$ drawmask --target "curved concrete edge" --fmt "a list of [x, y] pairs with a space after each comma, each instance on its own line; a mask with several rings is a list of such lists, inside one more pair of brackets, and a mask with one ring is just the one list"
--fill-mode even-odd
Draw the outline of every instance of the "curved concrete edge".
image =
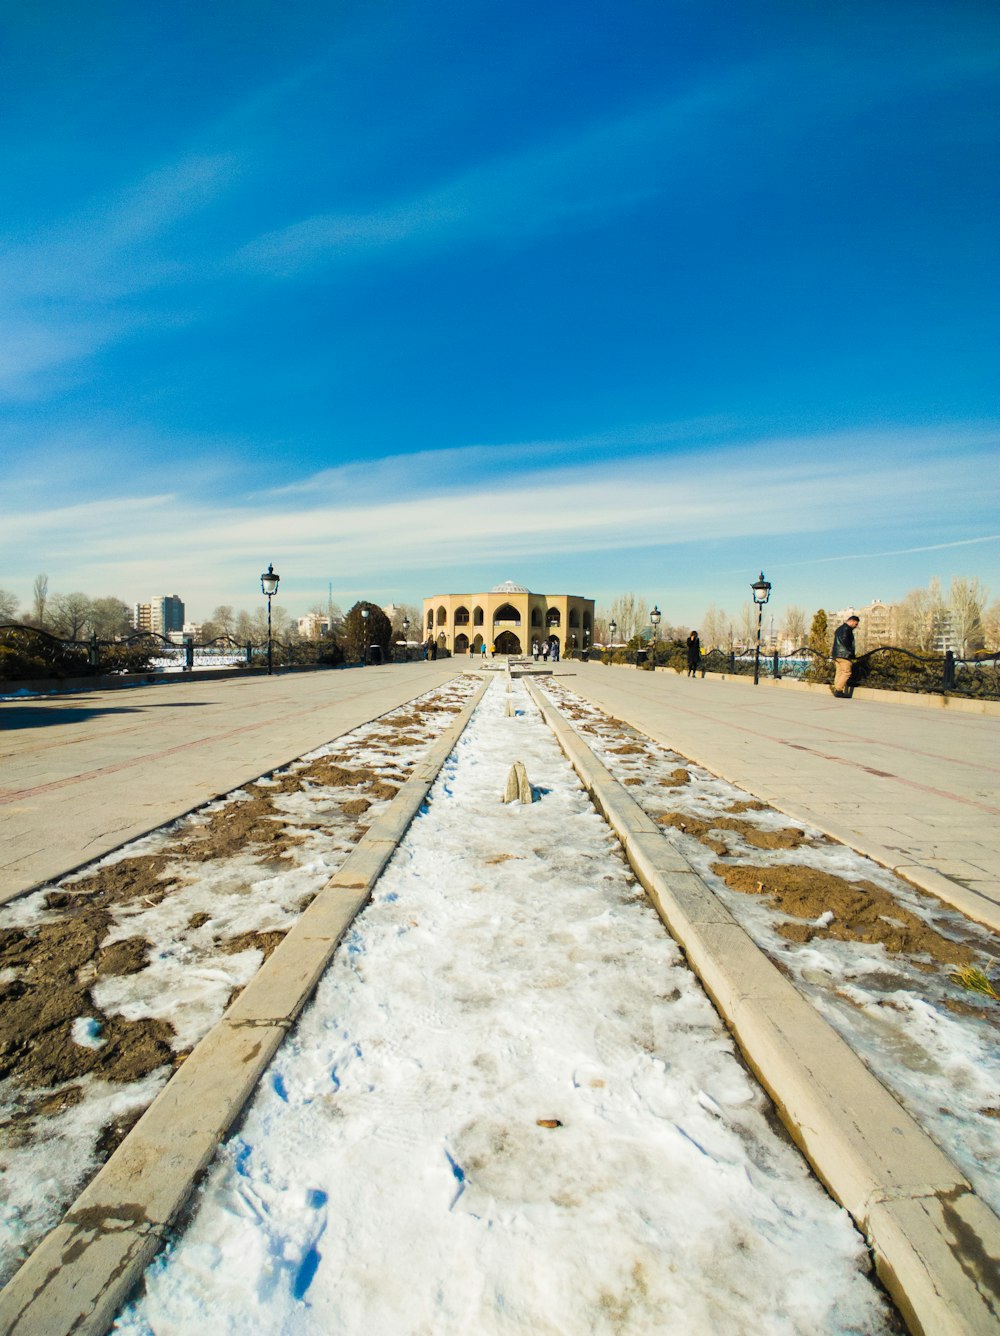
[[421, 806], [490, 683], [489, 678], [420, 761], [383, 814], [372, 825], [215, 1027], [203, 1038], [60, 1222], [44, 1239], [0, 1293], [0, 1333], [22, 1336], [103, 1336], [159, 1248], [219, 1144], [241, 1112], [281, 1042], [314, 989], [348, 927], [368, 901], [377, 880]]
[[529, 692], [596, 805], [618, 835], [630, 863], [669, 932], [679, 944], [788, 1129], [829, 1191], [850, 1213], [872, 1248], [878, 1273], [913, 1332], [925, 1336], [984, 1336], [1000, 1326], [1000, 1220], [973, 1192], [967, 1180], [854, 1053], [755, 944], [657, 826], [616, 781], [556, 707], [529, 684]]

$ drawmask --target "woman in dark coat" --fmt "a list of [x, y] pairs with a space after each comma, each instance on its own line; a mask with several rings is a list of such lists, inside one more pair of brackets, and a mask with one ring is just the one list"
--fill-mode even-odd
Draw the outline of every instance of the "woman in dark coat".
[[697, 631], [692, 630], [686, 642], [688, 673], [689, 678], [695, 676], [700, 665], [701, 653], [699, 637]]

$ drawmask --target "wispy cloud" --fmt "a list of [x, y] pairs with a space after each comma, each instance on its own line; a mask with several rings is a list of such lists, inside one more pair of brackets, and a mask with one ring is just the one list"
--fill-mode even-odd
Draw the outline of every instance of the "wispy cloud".
[[739, 73], [651, 106], [643, 106], [475, 166], [414, 196], [384, 204], [364, 213], [322, 212], [259, 236], [241, 249], [235, 261], [248, 268], [286, 277], [321, 261], [352, 258], [406, 242], [429, 246], [451, 245], [460, 240], [510, 240], [571, 227], [587, 227], [613, 213], [624, 213], [666, 189], [684, 164], [698, 163], [696, 145], [712, 134], [746, 98], [756, 76]]
[[9, 310], [0, 329], [0, 397], [12, 402], [35, 399], [52, 388], [62, 368], [83, 361], [111, 343], [170, 316], [149, 307], [136, 309], [135, 299], [172, 289], [193, 276], [187, 259], [169, 254], [169, 238], [178, 224], [213, 204], [232, 181], [233, 163], [227, 156], [193, 155], [164, 166], [118, 192], [89, 202], [75, 214], [29, 239], [1, 236], [0, 281]]
[[[452, 568], [458, 581], [471, 560], [509, 567], [572, 555], [584, 585], [603, 581], [607, 556], [657, 546], [667, 554], [775, 540], [806, 545], [807, 550], [844, 560], [844, 547], [871, 537], [918, 532], [942, 541], [924, 545], [927, 551], [983, 541], [996, 506], [982, 486], [986, 449], [968, 444], [981, 434], [965, 432], [966, 449], [958, 460], [951, 449], [958, 430], [929, 439], [892, 433], [787, 441], [762, 440], [712, 451], [629, 457], [533, 469], [524, 464], [499, 479], [484, 474], [456, 491], [441, 482], [451, 471], [425, 463], [425, 484], [417, 490], [392, 486], [393, 469], [412, 482], [410, 461], [381, 461], [382, 494], [359, 497], [352, 489], [354, 466], [325, 471], [308, 494], [293, 497], [284, 488], [215, 507], [179, 494], [138, 494], [55, 508], [27, 510], [8, 519], [9, 550], [21, 553], [20, 580], [26, 590], [36, 569], [48, 569], [55, 587], [118, 588], [127, 598], [137, 598], [136, 572], [157, 570], [156, 586], [221, 602], [255, 565], [272, 559], [289, 578], [323, 571], [350, 572], [351, 581], [396, 582], [402, 595], [418, 595], [426, 572]], [[844, 493], [845, 466], [851, 478], [850, 496]], [[958, 524], [966, 530], [962, 540], [952, 537]], [[126, 570], [131, 588], [120, 587]]]

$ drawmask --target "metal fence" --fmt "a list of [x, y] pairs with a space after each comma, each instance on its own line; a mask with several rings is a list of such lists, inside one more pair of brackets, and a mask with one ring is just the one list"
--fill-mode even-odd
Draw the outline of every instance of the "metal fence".
[[[146, 631], [109, 639], [92, 636], [86, 639], [63, 638], [37, 627], [11, 623], [0, 626], [0, 681], [11, 682], [29, 679], [60, 679], [126, 673], [156, 672], [165, 674], [224, 668], [260, 669], [268, 664], [268, 641], [238, 641], [226, 634], [201, 643], [187, 636], [181, 643], [159, 633]], [[275, 668], [337, 666], [344, 662], [343, 650], [337, 641], [271, 637], [272, 660]], [[420, 647], [397, 641], [384, 652], [381, 646], [371, 645], [363, 658], [366, 664], [415, 661], [421, 657]]]
[[[949, 651], [941, 655], [926, 656], [901, 647], [879, 646], [855, 658], [851, 685], [924, 694], [945, 694], [969, 698], [1000, 699], [1000, 652], [984, 652], [961, 658]], [[776, 652], [760, 656], [760, 675], [775, 678], [788, 677], [827, 684], [833, 680], [833, 658], [804, 645], [790, 654], [780, 655]], [[714, 649], [702, 657], [702, 670], [737, 675], [754, 676], [754, 650], [734, 649], [727, 651]]]
[[[940, 655], [923, 655], [901, 647], [880, 645], [855, 659], [851, 685], [924, 694], [938, 694], [975, 699], [1000, 699], [1000, 652], [988, 650], [961, 658], [950, 651]], [[757, 661], [754, 645], [712, 649], [702, 655], [698, 671], [754, 678], [756, 662], [759, 678], [792, 678], [819, 683], [833, 683], [833, 657], [806, 645], [786, 654], [762, 651]], [[592, 650], [589, 657], [646, 668], [670, 666], [682, 673], [688, 670], [684, 644], [663, 644], [622, 647], [612, 651]]]

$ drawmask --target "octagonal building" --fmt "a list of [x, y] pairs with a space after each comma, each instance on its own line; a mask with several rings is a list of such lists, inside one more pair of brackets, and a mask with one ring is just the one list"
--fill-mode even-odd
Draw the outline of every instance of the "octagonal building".
[[482, 593], [436, 595], [423, 600], [423, 637], [456, 654], [481, 652], [483, 643], [494, 646], [497, 654], [531, 654], [533, 642], [556, 641], [562, 653], [585, 648], [592, 644], [595, 600], [574, 595], [534, 593], [510, 580]]

